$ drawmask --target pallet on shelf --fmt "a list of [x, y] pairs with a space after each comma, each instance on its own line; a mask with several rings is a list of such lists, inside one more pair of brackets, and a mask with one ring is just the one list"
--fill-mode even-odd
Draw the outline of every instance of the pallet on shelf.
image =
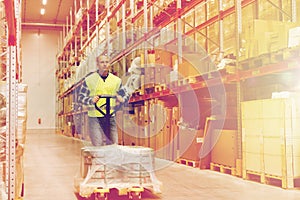
[[222, 173], [231, 175], [235, 176], [237, 175], [236, 170], [236, 168], [231, 166], [221, 165], [223, 164], [212, 163], [211, 161], [210, 166], [210, 170], [215, 171]]
[[156, 85], [154, 91], [156, 92], [160, 92], [166, 89], [166, 84], [159, 84], [161, 85]]
[[260, 55], [256, 57], [249, 58], [245, 60], [239, 62], [240, 68], [243, 70], [258, 68], [259, 67], [270, 64], [271, 63], [270, 58], [270, 54], [264, 54]]
[[198, 168], [200, 165], [200, 161], [198, 160], [199, 161], [194, 160], [182, 159], [178, 159], [176, 162], [180, 164], [181, 164], [195, 168]]

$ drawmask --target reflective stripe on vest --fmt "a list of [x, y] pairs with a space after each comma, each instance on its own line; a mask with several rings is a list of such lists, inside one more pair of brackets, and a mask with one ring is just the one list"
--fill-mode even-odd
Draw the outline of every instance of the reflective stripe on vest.
[[[105, 82], [98, 73], [93, 73], [85, 79], [87, 85], [89, 90], [90, 90], [90, 96], [92, 97], [98, 95], [104, 94], [111, 95], [116, 95], [116, 93], [119, 89], [121, 83], [121, 79], [118, 77], [110, 73], [106, 79], [105, 78]], [[96, 110], [94, 106], [95, 105], [90, 105], [88, 111], [88, 116], [93, 117], [103, 117], [103, 114]], [[106, 99], [101, 97], [97, 103], [97, 105], [99, 108], [106, 103]], [[111, 99], [110, 102], [111, 108], [115, 106], [115, 99]], [[104, 106], [100, 109], [105, 113], [105, 106]], [[114, 111], [111, 109], [111, 113]]]

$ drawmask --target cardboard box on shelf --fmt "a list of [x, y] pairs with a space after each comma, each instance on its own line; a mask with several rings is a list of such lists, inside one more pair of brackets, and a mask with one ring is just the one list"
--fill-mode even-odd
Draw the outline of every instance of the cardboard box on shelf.
[[185, 20], [184, 27], [184, 32], [186, 33], [191, 30], [193, 29], [194, 21], [195, 21], [194, 10], [193, 10], [189, 12], [184, 16], [184, 22]]
[[149, 53], [148, 56], [148, 64], [147, 65], [151, 66], [155, 66], [155, 54], [151, 53]]
[[212, 140], [212, 146], [213, 146], [211, 154], [211, 162], [215, 163], [216, 164], [220, 164], [225, 166], [234, 167], [236, 166], [236, 160], [238, 155], [237, 146], [237, 131], [235, 130], [220, 130], [216, 129], [218, 130], [213, 131]]
[[189, 160], [198, 161], [200, 160], [200, 152], [203, 142], [203, 130], [197, 130], [187, 129], [183, 129], [179, 128], [179, 152], [180, 158]]
[[147, 85], [151, 83], [155, 83], [155, 72], [156, 68], [154, 67], [148, 66], [144, 68], [145, 75], [144, 76], [144, 81], [146, 82], [143, 82]]
[[158, 65], [172, 67], [172, 53], [167, 50], [161, 49], [155, 49], [155, 64]]
[[155, 67], [155, 83], [158, 84], [162, 84], [162, 72], [161, 71], [163, 67], [158, 65], [158, 66]]
[[245, 40], [253, 41], [257, 44], [257, 48], [252, 48], [253, 52], [249, 54], [254, 57], [260, 55], [277, 51], [278, 50], [289, 47], [288, 46], [288, 39], [289, 29], [296, 26], [296, 23], [288, 22], [284, 22], [272, 20], [260, 20], [256, 19], [250, 23], [246, 25], [245, 31], [248, 31], [248, 33], [245, 33]]
[[170, 76], [171, 68], [167, 66], [159, 66], [159, 65], [155, 67], [155, 83], [158, 84], [164, 84], [170, 82]]
[[202, 4], [199, 5], [196, 5], [195, 8], [195, 26], [199, 26], [202, 23], [206, 21], [206, 16], [202, 14], [206, 12], [206, 6]]
[[288, 45], [289, 49], [291, 47], [300, 46], [300, 28], [299, 26], [298, 27], [290, 28], [289, 30], [288, 41]]
[[217, 16], [219, 11], [218, 8], [218, 1], [210, 1], [208, 2], [207, 3], [207, 10], [208, 8], [207, 15], [208, 19], [212, 17]]
[[170, 149], [170, 145], [171, 125], [172, 109], [163, 107], [159, 108], [158, 109], [157, 124], [158, 124], [157, 128], [156, 141], [156, 155], [157, 157], [170, 160], [171, 156], [169, 155], [171, 154]]
[[186, 78], [190, 76], [197, 76], [208, 72], [214, 70], [213, 64], [212, 63], [209, 57], [201, 58], [201, 56], [197, 54], [186, 54], [185, 53], [184, 58], [182, 63], [178, 65], [178, 73], [179, 77]]

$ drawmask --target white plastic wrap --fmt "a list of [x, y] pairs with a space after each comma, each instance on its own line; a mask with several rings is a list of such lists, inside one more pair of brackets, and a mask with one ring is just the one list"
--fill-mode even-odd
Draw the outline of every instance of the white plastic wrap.
[[27, 93], [28, 87], [28, 85], [23, 83], [18, 83], [18, 92], [22, 92]]
[[82, 153], [81, 178], [77, 179], [75, 185], [81, 197], [88, 197], [93, 193], [95, 189], [100, 187], [110, 189], [114, 188], [119, 190], [119, 191], [128, 189], [134, 187], [141, 187], [146, 188], [156, 193], [160, 193], [161, 182], [156, 177], [154, 171], [154, 153], [152, 149], [143, 147], [138, 147], [115, 145], [107, 145], [109, 146], [95, 147], [86, 147], [82, 148]]
[[25, 123], [27, 123], [25, 119], [18, 119], [17, 122], [18, 124], [17, 129], [16, 138], [20, 144], [25, 144], [26, 138], [26, 130], [27, 124]]
[[18, 95], [18, 107], [25, 108], [27, 107], [27, 93], [23, 92], [19, 92]]

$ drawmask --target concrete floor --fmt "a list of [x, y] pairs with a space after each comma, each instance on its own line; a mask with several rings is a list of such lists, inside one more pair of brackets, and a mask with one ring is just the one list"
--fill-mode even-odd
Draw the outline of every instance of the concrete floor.
[[[70, 200], [83, 199], [74, 193], [74, 177], [79, 173], [80, 155], [80, 149], [83, 145], [81, 141], [64, 136], [56, 134], [52, 131], [41, 130], [37, 131], [28, 131], [26, 140], [24, 158], [24, 170], [25, 182], [24, 200]], [[157, 165], [160, 169], [156, 171], [156, 176], [162, 183], [162, 194], [155, 195], [148, 191], [142, 194], [144, 200], [158, 199], [173, 200], [249, 200], [264, 200], [268, 199], [277, 200], [300, 200], [300, 190], [284, 190], [280, 188], [249, 181], [229, 175], [207, 170], [202, 170], [174, 163], [163, 162], [157, 159]], [[126, 196], [118, 196], [116, 191], [113, 190], [108, 198], [111, 200], [124, 200], [129, 198]]]

